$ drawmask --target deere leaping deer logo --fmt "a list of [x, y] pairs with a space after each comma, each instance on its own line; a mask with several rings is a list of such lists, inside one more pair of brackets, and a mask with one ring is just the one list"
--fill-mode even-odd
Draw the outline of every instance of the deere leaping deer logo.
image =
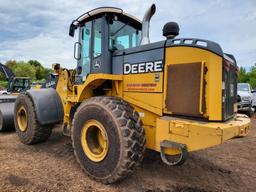
[[101, 61], [100, 60], [96, 60], [94, 64], [94, 69], [99, 69], [101, 66]]

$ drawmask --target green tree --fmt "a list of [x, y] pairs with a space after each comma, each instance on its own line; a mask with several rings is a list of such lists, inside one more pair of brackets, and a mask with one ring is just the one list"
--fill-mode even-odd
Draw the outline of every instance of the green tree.
[[51, 69], [44, 68], [41, 64], [41, 63], [36, 60], [29, 60], [28, 63], [35, 68], [36, 72], [35, 76], [37, 80], [43, 80], [47, 78], [47, 76], [51, 71]]
[[0, 73], [0, 81], [5, 81], [6, 79], [5, 80], [5, 75], [2, 73]]
[[240, 67], [239, 70], [238, 78], [238, 82], [243, 83], [247, 83], [249, 80], [249, 78], [244, 67]]
[[17, 64], [16, 60], [10, 60], [6, 62], [5, 65], [12, 70], [14, 70], [17, 65]]
[[[5, 63], [5, 65], [9, 68], [10, 68], [13, 73], [14, 73], [16, 77], [28, 77], [35, 81], [41, 81], [46, 79], [48, 75], [49, 74], [53, 71], [52, 70], [47, 68], [44, 68], [39, 61], [35, 60], [29, 60], [28, 62], [12, 60], [10, 60]], [[7, 83], [8, 83], [5, 78], [4, 74], [0, 73], [0, 86], [2, 87], [6, 87]]]
[[22, 61], [18, 61], [16, 66], [13, 71], [16, 77], [29, 77], [34, 80], [36, 80], [36, 72], [35, 68], [28, 63]]
[[39, 61], [35, 60], [29, 60], [28, 63], [33, 66], [36, 67], [42, 67], [41, 63]]
[[253, 87], [251, 88], [256, 88], [256, 68], [254, 65], [253, 68], [252, 66], [248, 72], [246, 72], [245, 68], [241, 67], [240, 67], [239, 71], [238, 82], [243, 83], [248, 83]]
[[8, 83], [7, 81], [0, 81], [0, 90], [5, 89], [7, 87]]
[[247, 74], [249, 78], [249, 82], [252, 87], [255, 88], [256, 88], [256, 67], [253, 66]]

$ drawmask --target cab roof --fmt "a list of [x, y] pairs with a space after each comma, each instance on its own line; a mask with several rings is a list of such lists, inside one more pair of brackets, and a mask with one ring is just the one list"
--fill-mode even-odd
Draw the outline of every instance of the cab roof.
[[94, 18], [103, 14], [116, 14], [121, 16], [132, 23], [136, 24], [136, 25], [141, 27], [142, 23], [139, 19], [123, 11], [122, 9], [114, 7], [100, 7], [95, 9], [94, 9], [83, 14], [77, 18], [78, 19], [73, 20], [72, 24], [76, 26], [77, 26], [81, 23], [83, 23], [87, 21], [89, 21], [93, 18]]

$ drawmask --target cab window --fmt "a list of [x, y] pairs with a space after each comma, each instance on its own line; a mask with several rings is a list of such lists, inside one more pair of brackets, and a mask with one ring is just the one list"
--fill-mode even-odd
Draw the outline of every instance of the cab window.
[[116, 20], [114, 20], [112, 24], [109, 25], [109, 31], [110, 35], [109, 40], [109, 46], [111, 50], [120, 50], [135, 47], [137, 46], [139, 42], [140, 32], [135, 28], [131, 26], [126, 23]]
[[90, 74], [90, 65], [91, 61], [90, 54], [90, 47], [92, 28], [92, 22], [87, 22], [82, 29], [82, 37], [81, 35], [82, 42], [81, 40], [82, 48], [81, 58], [82, 62], [81, 65], [82, 71], [81, 75], [86, 76], [89, 72]]
[[93, 56], [94, 58], [100, 56], [101, 54], [102, 47], [101, 43], [102, 45], [101, 41], [102, 43], [101, 38], [102, 38], [101, 35], [101, 19], [97, 19], [92, 22], [94, 22], [93, 24], [94, 28], [93, 26], [94, 30], [94, 41], [93, 52]]

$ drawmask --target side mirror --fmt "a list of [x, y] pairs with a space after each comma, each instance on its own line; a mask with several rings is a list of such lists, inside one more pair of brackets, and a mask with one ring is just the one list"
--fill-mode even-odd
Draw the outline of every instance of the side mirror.
[[69, 30], [69, 36], [74, 37], [75, 33], [75, 31], [77, 28], [77, 26], [72, 23], [71, 24]]
[[252, 90], [251, 93], [256, 93], [256, 90]]
[[80, 60], [81, 58], [81, 43], [80, 42], [76, 42], [74, 45], [74, 57], [76, 60]]

